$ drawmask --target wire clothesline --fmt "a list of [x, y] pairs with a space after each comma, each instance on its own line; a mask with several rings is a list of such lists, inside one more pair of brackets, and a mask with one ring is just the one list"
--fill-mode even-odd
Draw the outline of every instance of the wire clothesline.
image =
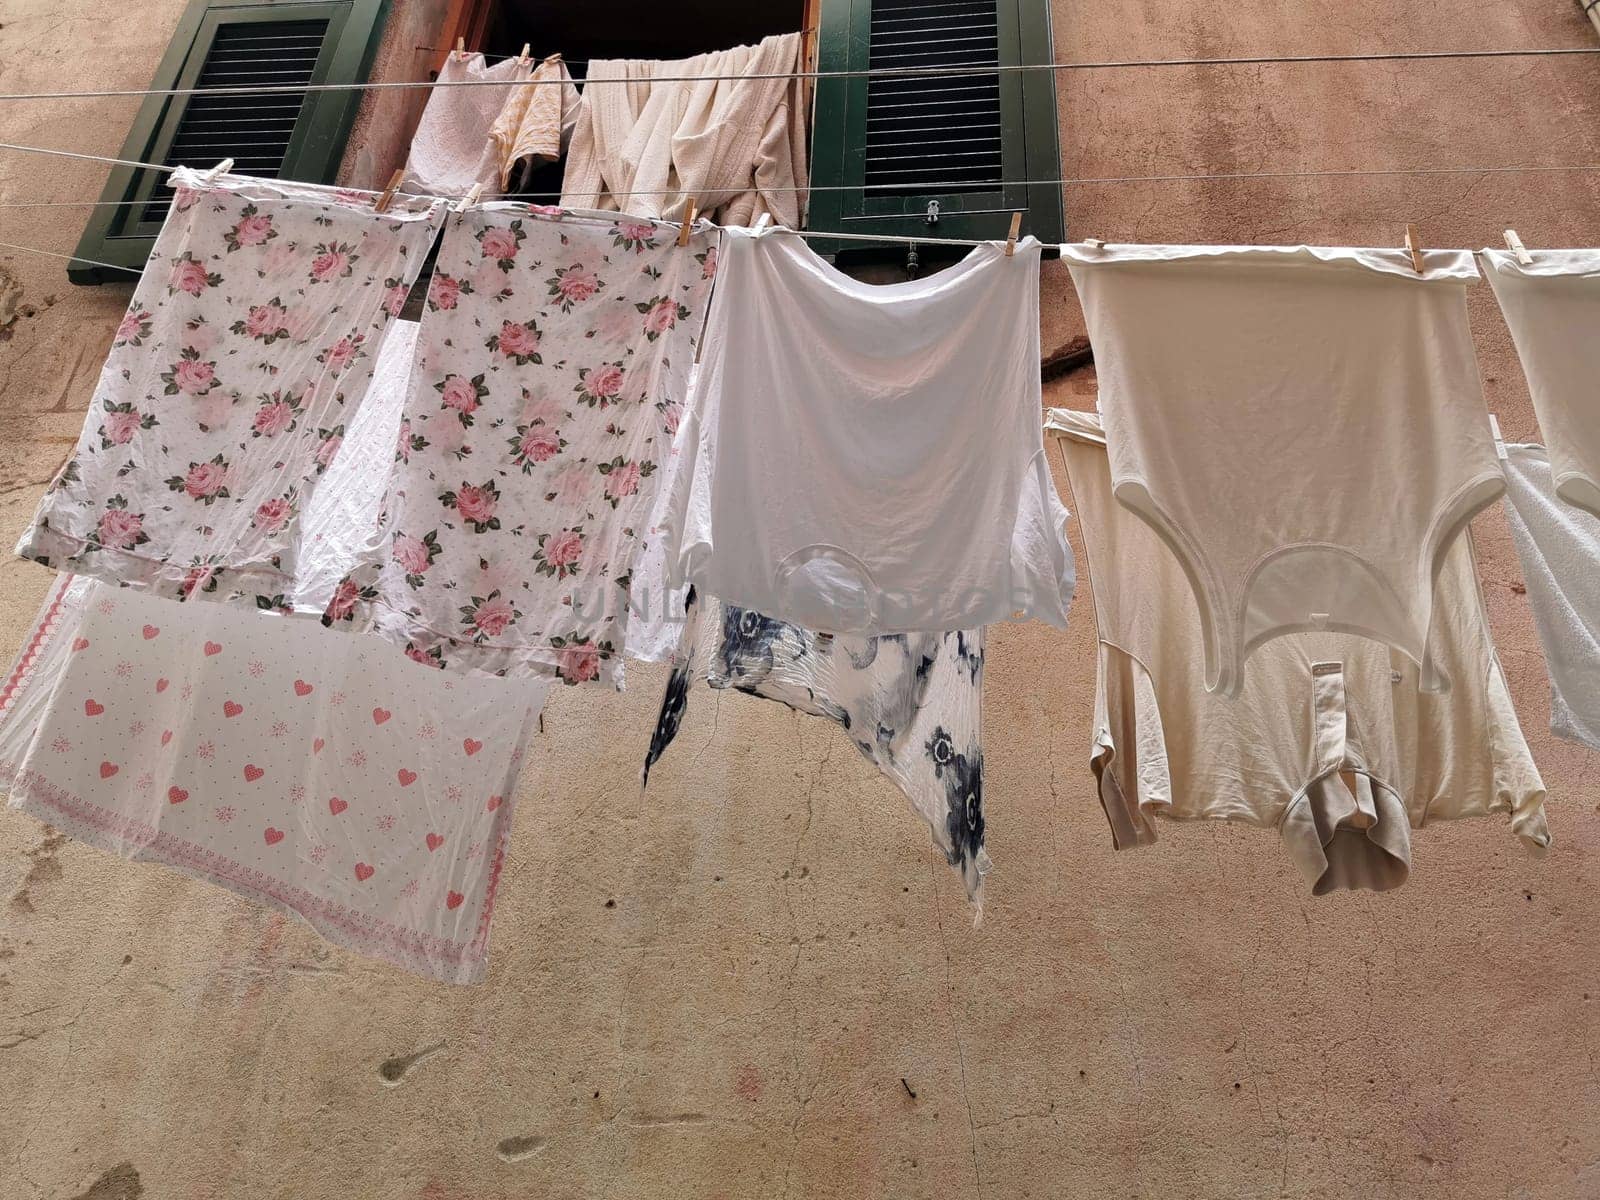
[[[1600, 163], [1534, 165], [1332, 169], [1284, 171], [1156, 174], [1152, 175], [1059, 177], [1050, 179], [1000, 180], [988, 185], [996, 188], [1030, 186], [1090, 186], [1135, 183], [1229, 181], [1264, 179], [1320, 178], [1600, 172]], [[859, 185], [801, 185], [757, 186], [747, 179], [718, 186], [609, 190], [594, 195], [623, 196], [676, 194], [693, 195], [752, 190], [769, 192], [804, 193], [859, 190]], [[174, 166], [52, 148], [0, 142], [0, 149], [27, 152], [170, 173], [179, 169]], [[0, 202], [0, 208], [137, 206], [147, 204], [147, 200]], [[947, 181], [929, 181], [896, 184], [906, 189], [933, 189], [947, 186]], [[554, 197], [553, 193], [520, 193], [516, 196]], [[416, 199], [436, 198], [418, 194], [396, 193]], [[908, 237], [900, 240], [926, 242], [928, 238]], [[819, 230], [813, 236], [836, 236]], [[371, 192], [375, 189], [351, 189], [347, 191]], [[872, 240], [896, 240], [874, 235]]]
[[[651, 76], [650, 83], [776, 80], [805, 80], [984, 76], [1030, 72], [1061, 72], [1150, 68], [1217, 67], [1460, 60], [1597, 55], [1600, 47], [1555, 47], [1551, 48], [1373, 52], [1375, 53], [1154, 59], [983, 65], [953, 64], [830, 70]], [[438, 80], [131, 89], [0, 94], [0, 101], [54, 100], [162, 96], [251, 96], [385, 90], [427, 90], [452, 87], [567, 86], [568, 80], [554, 78], [542, 80]], [[635, 85], [640, 81], [617, 77], [580, 81], [586, 86], [614, 83]]]
[[[1189, 182], [1264, 179], [1509, 174], [1579, 172], [1600, 172], [1600, 164], [1554, 164], [1550, 165], [1431, 168], [1393, 168], [1268, 172], [1249, 172], [1061, 178], [1046, 180], [996, 182], [993, 186], [1086, 186], [1128, 183]], [[795, 235], [827, 240], [923, 246], [971, 247], [984, 244], [986, 240], [819, 230], [779, 228], [769, 231], [777, 235]], [[23, 144], [0, 143], [0, 149], [27, 152], [171, 173], [180, 169], [174, 166]], [[0, 243], [0, 248], [40, 254], [132, 274], [139, 273], [130, 267], [15, 243]], [[93, 201], [0, 202], [0, 209], [50, 207], [93, 207], [149, 204], [148, 200]], [[608, 196], [657, 195], [668, 194], [695, 195], [695, 188], [606, 191]], [[801, 192], [854, 190], [855, 185], [774, 187], [766, 190]], [[748, 180], [724, 189], [698, 188], [700, 195], [716, 190], [752, 190]], [[907, 188], [940, 186], [935, 180], [925, 184], [901, 184]], [[377, 195], [375, 190], [349, 188], [344, 191]], [[436, 197], [397, 193], [413, 199], [446, 199]], [[667, 220], [659, 223], [678, 226], [679, 222]]]

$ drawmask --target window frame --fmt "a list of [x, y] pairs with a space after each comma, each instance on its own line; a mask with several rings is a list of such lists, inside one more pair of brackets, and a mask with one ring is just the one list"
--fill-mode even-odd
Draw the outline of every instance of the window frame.
[[[152, 89], [191, 87], [201, 71], [217, 30], [225, 25], [327, 19], [328, 25], [310, 83], [364, 83], [376, 52], [389, 0], [192, 0], [181, 17], [150, 85]], [[142, 219], [143, 207], [162, 184], [161, 173], [136, 166], [114, 165], [67, 268], [68, 280], [81, 286], [129, 280], [141, 273], [159, 229]], [[333, 183], [363, 94], [353, 90], [307, 94], [285, 155], [283, 177], [314, 183]], [[162, 162], [188, 106], [189, 97], [152, 95], [144, 97], [117, 157], [133, 162]]]
[[[1013, 212], [1023, 213], [1022, 230], [1050, 244], [1065, 240], [1060, 183], [1017, 182], [1055, 178], [1061, 173], [1055, 71], [1001, 72], [1003, 186], [983, 192], [932, 192], [896, 197], [868, 197], [865, 193], [865, 148], [868, 77], [858, 75], [817, 78], [813, 110], [811, 194], [807, 227], [824, 249], [843, 245], [826, 241], [826, 231], [970, 239], [1004, 238]], [[821, 0], [817, 38], [817, 69], [820, 73], [864, 71], [869, 65], [872, 0]], [[1050, 0], [998, 0], [1001, 65], [1044, 65], [1053, 62]], [[926, 219], [929, 201], [939, 202], [939, 220], [930, 226]]]

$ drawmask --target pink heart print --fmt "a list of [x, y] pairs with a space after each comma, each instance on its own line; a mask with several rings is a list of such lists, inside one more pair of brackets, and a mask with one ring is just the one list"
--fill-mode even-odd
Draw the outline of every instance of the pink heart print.
[[376, 725], [381, 725], [388, 721], [392, 715], [391, 711], [381, 707], [375, 707], [372, 711], [372, 719]]
[[402, 787], [409, 786], [415, 782], [418, 777], [417, 773], [408, 769], [402, 768], [397, 773], [397, 777]]
[[80, 636], [76, 638], [72, 644], [72, 650], [76, 652], [87, 648], [90, 644], [88, 639]]
[[426, 837], [426, 843], [430, 851], [435, 851], [445, 842], [445, 838], [441, 835], [430, 832]]
[[223, 708], [224, 716], [231, 719], [241, 714], [244, 710], [243, 706], [231, 700], [224, 702]]
[[185, 789], [174, 785], [168, 789], [168, 799], [171, 804], [180, 804], [189, 798], [189, 792]]
[[349, 807], [348, 802], [336, 796], [330, 798], [329, 803], [329, 808], [331, 813], [336, 816], [342, 813]]
[[246, 764], [243, 770], [243, 776], [247, 782], [255, 782], [264, 776], [265, 770], [252, 764]]
[[320, 737], [313, 740], [313, 753], [319, 753], [325, 744], [325, 740]]
[[479, 752], [483, 747], [484, 743], [471, 737], [464, 738], [463, 745], [465, 752], [468, 756], [472, 756]]
[[120, 769], [117, 764], [107, 761], [102, 761], [99, 767], [99, 771], [101, 779], [107, 779], [115, 775]]
[[151, 640], [158, 636], [160, 632], [159, 627], [149, 624], [145, 624], [142, 629], [142, 635], [145, 640]]
[[204, 645], [204, 654], [207, 656], [214, 656], [222, 651], [223, 647], [220, 643], [208, 641]]
[[164, 677], [156, 679], [155, 690], [158, 694], [164, 692], [169, 685], [169, 680]]
[[85, 701], [84, 708], [86, 715], [91, 717], [101, 715], [105, 710], [104, 706], [92, 698]]
[[283, 840], [285, 836], [284, 832], [269, 826], [264, 832], [264, 838], [267, 845], [274, 845]]
[[171, 730], [164, 730], [161, 736], [160, 741], [162, 746], [165, 746], [170, 743], [173, 734]]
[[446, 905], [447, 909], [453, 910], [461, 905], [465, 898], [463, 894], [457, 891], [451, 890], [447, 892], [446, 901]]
[[364, 882], [372, 876], [375, 872], [375, 868], [363, 862], [357, 862], [354, 867], [354, 873], [358, 882]]
[[500, 806], [503, 801], [502, 797], [498, 795], [492, 795], [487, 802], [486, 809], [489, 812], [493, 812]]
[[294, 690], [297, 696], [302, 698], [312, 693], [314, 689], [313, 685], [301, 679], [297, 678], [294, 682]]

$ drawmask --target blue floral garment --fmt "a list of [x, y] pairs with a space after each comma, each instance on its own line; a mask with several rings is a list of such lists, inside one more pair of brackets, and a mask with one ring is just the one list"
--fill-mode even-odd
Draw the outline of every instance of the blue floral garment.
[[868, 759], [894, 780], [930, 826], [933, 839], [961, 872], [970, 899], [981, 907], [982, 876], [988, 871], [982, 803], [981, 689], [984, 630], [855, 637], [820, 634], [715, 600], [703, 605], [691, 593], [688, 615], [644, 768], [644, 780], [678, 733], [693, 677], [701, 673], [712, 687], [734, 689], [780, 702], [796, 710], [828, 718], [842, 727]]

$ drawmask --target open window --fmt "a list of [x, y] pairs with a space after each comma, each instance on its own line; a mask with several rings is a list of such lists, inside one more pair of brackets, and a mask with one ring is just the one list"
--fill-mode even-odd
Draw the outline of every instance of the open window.
[[[377, 42], [385, 0], [307, 0], [273, 4], [255, 0], [191, 0], [151, 84], [152, 89], [364, 83]], [[231, 157], [240, 173], [323, 183], [333, 182], [360, 97], [358, 90], [221, 96], [147, 96], [117, 157], [127, 160], [204, 168]], [[135, 277], [143, 267], [171, 202], [163, 171], [115, 166], [67, 270], [72, 283], [91, 284]]]
[[[608, 0], [604, 3], [551, 4], [541, 0], [466, 0], [457, 16], [460, 32], [447, 28], [451, 45], [455, 36], [465, 37], [467, 48], [481, 50], [491, 61], [516, 54], [528, 43], [535, 61], [556, 52], [563, 55], [580, 87], [588, 60], [624, 58], [674, 60], [757, 42], [768, 36], [797, 32], [807, 27], [807, 14], [819, 0], [765, 0], [757, 5], [736, 0], [688, 0], [665, 7], [645, 0]], [[536, 167], [516, 195], [537, 202], [553, 202], [561, 195], [564, 164], [555, 162]]]
[[1004, 238], [1013, 212], [1023, 213], [1022, 230], [1050, 243], [1063, 241], [1064, 227], [1059, 185], [1060, 161], [1053, 71], [1010, 69], [1053, 62], [1049, 0], [822, 0], [818, 32], [818, 70], [822, 73], [931, 67], [935, 73], [821, 78], [817, 81], [812, 146], [810, 229], [959, 238]]

